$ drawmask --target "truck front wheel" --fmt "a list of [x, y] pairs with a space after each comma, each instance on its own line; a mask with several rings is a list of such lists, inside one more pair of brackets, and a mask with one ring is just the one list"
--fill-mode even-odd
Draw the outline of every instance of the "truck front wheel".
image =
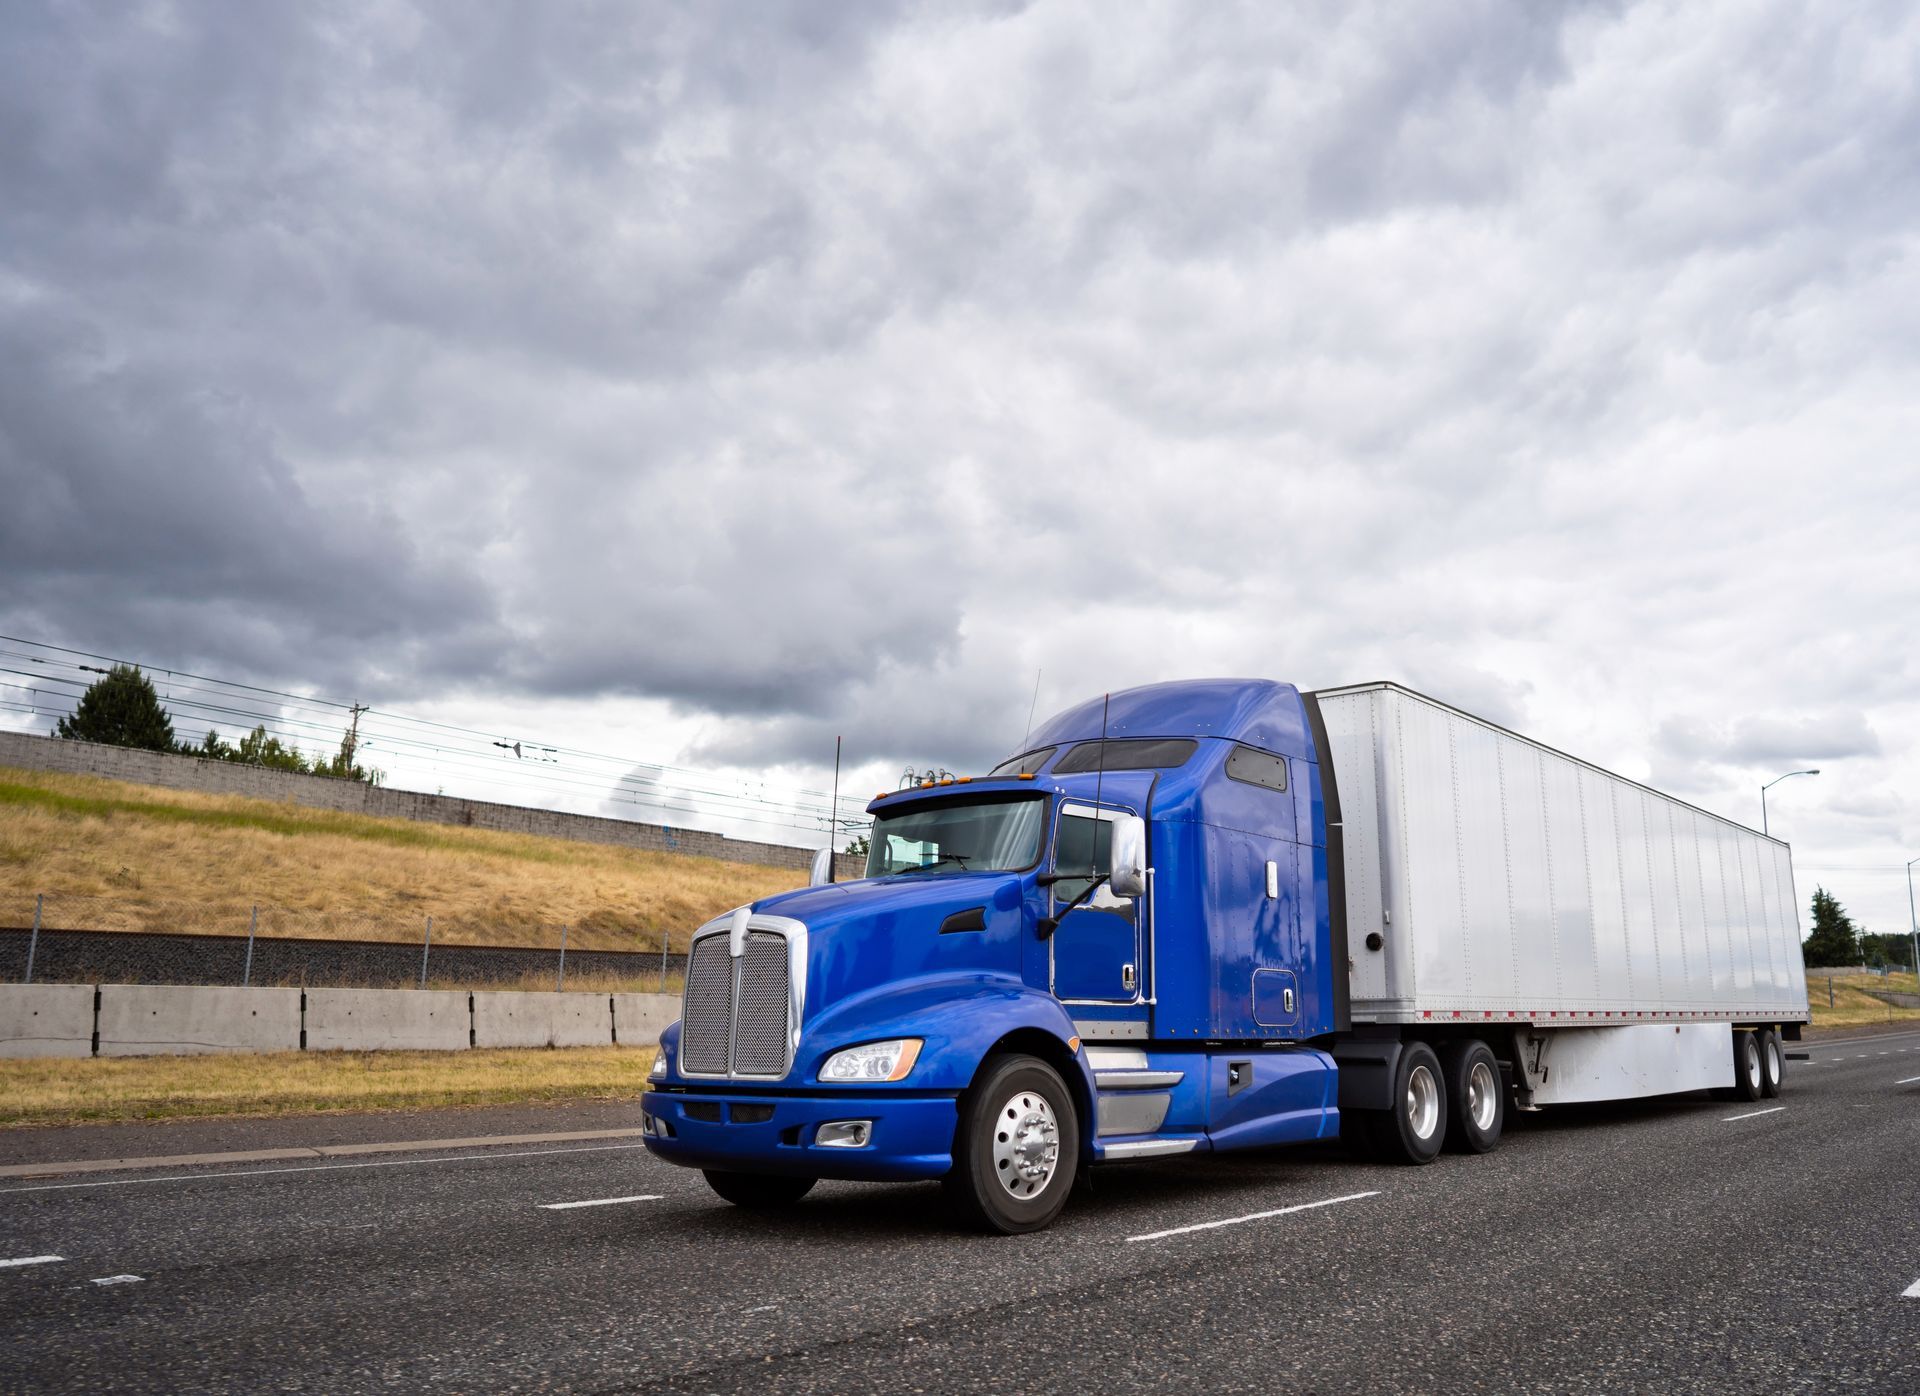
[[814, 1178], [703, 1170], [705, 1179], [715, 1193], [734, 1205], [753, 1210], [770, 1210], [787, 1206], [799, 1201], [817, 1182]]
[[1014, 1054], [991, 1058], [961, 1102], [952, 1169], [944, 1183], [962, 1215], [980, 1228], [1005, 1234], [1031, 1232], [1050, 1225], [1064, 1206], [1077, 1172], [1080, 1152], [1079, 1125], [1071, 1094], [1059, 1074], [1043, 1060], [1029, 1055]]
[[1489, 1047], [1482, 1041], [1469, 1039], [1447, 1043], [1441, 1055], [1448, 1106], [1447, 1146], [1459, 1152], [1486, 1153], [1498, 1146], [1504, 1124], [1504, 1090], [1500, 1067]]

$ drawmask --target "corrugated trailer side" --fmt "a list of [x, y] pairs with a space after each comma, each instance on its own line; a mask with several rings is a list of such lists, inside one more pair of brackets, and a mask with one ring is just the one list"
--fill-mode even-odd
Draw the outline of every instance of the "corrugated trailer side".
[[1553, 1026], [1669, 1022], [1792, 1022], [1808, 1017], [1796, 900], [1787, 845], [1398, 686], [1380, 683], [1319, 692], [1343, 815], [1353, 1021], [1398, 1024], [1509, 1023]]

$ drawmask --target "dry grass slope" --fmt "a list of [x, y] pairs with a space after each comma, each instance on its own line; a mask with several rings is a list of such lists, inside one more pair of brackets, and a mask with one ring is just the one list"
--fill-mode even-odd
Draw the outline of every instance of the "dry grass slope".
[[1915, 976], [1910, 973], [1882, 976], [1867, 974], [1835, 974], [1829, 995], [1829, 976], [1823, 972], [1811, 972], [1806, 979], [1813, 1028], [1857, 1027], [1878, 1024], [1900, 1024], [1920, 1021], [1920, 1009], [1900, 1006], [1876, 995], [1888, 993], [1910, 995], [1917, 993]]
[[667, 929], [677, 936], [725, 909], [802, 883], [802, 872], [635, 849], [353, 815], [245, 797], [188, 793], [87, 777], [0, 768], [0, 924], [28, 925], [36, 892], [48, 894], [51, 906], [85, 904], [90, 928], [245, 933], [251, 905], [261, 906], [261, 934], [414, 940], [430, 914], [436, 944], [552, 945], [566, 923], [569, 948], [657, 949]]
[[319, 1053], [66, 1060], [0, 1060], [0, 1128], [207, 1117], [301, 1115], [333, 1111], [372, 1111], [584, 1099], [638, 1099], [655, 1053], [649, 1046], [568, 1049], [449, 1052]]

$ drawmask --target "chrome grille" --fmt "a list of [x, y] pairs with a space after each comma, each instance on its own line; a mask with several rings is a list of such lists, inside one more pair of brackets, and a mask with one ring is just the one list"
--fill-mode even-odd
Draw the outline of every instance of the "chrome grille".
[[793, 1000], [788, 939], [784, 934], [762, 930], [748, 930], [741, 959], [734, 961], [729, 954], [729, 937], [725, 932], [710, 933], [695, 941], [689, 958], [683, 1005], [680, 1054], [680, 1071], [692, 1076], [782, 1077], [790, 1065]]
[[716, 934], [696, 942], [689, 959], [684, 997], [681, 1042], [681, 1068], [688, 1073], [708, 1075], [727, 1074], [731, 1022], [732, 970], [726, 934]]
[[789, 996], [787, 945], [784, 937], [768, 933], [749, 933], [741, 962], [734, 1047], [733, 1072], [741, 1075], [782, 1076], [787, 1068]]

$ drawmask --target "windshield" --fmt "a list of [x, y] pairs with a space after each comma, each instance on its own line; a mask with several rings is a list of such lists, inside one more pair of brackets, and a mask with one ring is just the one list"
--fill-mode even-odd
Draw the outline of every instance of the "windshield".
[[1031, 868], [1039, 859], [1046, 800], [1038, 796], [958, 800], [915, 806], [877, 816], [871, 837], [866, 876], [875, 877], [904, 872], [1004, 871]]

